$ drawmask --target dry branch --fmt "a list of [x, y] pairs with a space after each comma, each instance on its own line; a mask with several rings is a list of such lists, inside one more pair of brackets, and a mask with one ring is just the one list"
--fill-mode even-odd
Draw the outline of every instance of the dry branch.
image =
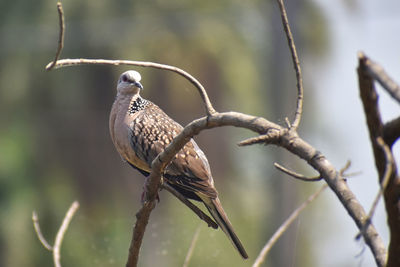
[[294, 211], [292, 213], [278, 229], [268, 241], [266, 245], [263, 248], [253, 264], [252, 267], [258, 267], [265, 261], [266, 257], [274, 244], [276, 243], [283, 234], [301, 213], [305, 208], [325, 190], [328, 186], [329, 185], [325, 184], [323, 186], [312, 195], [304, 202]]
[[395, 119], [386, 123], [384, 126], [383, 132], [384, 136], [385, 143], [387, 143], [391, 148], [395, 142], [400, 138], [400, 117], [399, 117]]
[[398, 102], [400, 103], [400, 87], [385, 71], [381, 66], [370, 59], [366, 57], [360, 53], [363, 58], [363, 66], [371, 78], [379, 82], [384, 89]]
[[297, 173], [288, 169], [277, 163], [274, 163], [274, 166], [279, 170], [291, 176], [296, 179], [304, 181], [309, 182], [319, 181], [322, 180], [322, 177], [318, 175], [319, 176], [312, 177], [308, 177], [304, 175]]
[[39, 220], [37, 215], [35, 211], [33, 211], [32, 220], [33, 220], [34, 228], [38, 238], [42, 244], [47, 250], [52, 251], [53, 257], [54, 266], [61, 267], [60, 261], [61, 257], [60, 251], [61, 247], [65, 234], [72, 219], [79, 207], [79, 203], [76, 201], [74, 201], [68, 210], [56, 235], [55, 241], [53, 246], [49, 245], [49, 244], [43, 236], [40, 229]]
[[201, 226], [199, 225], [196, 230], [192, 240], [188, 251], [184, 262], [183, 267], [188, 267], [189, 265], [189, 263], [193, 254], [194, 250], [195, 247], [200, 233]]
[[[379, 182], [382, 186], [387, 183], [387, 186], [383, 188], [383, 194], [388, 218], [388, 222], [390, 233], [389, 251], [387, 261], [387, 267], [400, 266], [400, 240], [400, 178], [397, 173], [397, 167], [392, 154], [390, 148], [393, 143], [385, 144], [385, 127], [381, 118], [378, 102], [378, 96], [374, 84], [375, 74], [371, 74], [371, 66], [375, 69], [380, 69], [382, 74], [383, 69], [375, 63], [373, 65], [371, 60], [362, 53], [359, 53], [359, 61], [358, 72], [360, 95], [363, 105], [370, 137], [370, 139], [374, 155], [375, 163], [379, 177]], [[383, 260], [386, 262], [386, 256]]]
[[[210, 100], [204, 87], [197, 79], [187, 72], [177, 67], [159, 63], [138, 61], [124, 60], [117, 60], [95, 59], [85, 59], [82, 58], [78, 59], [64, 59], [58, 60], [54, 67], [56, 69], [63, 67], [79, 65], [112, 65], [117, 66], [122, 65], [126, 65], [142, 67], [149, 67], [169, 71], [176, 73], [180, 75], [186, 79], [196, 87], [205, 105], [207, 115], [210, 115], [216, 112], [212, 105]], [[46, 66], [46, 69], [50, 67], [53, 61]]]
[[299, 60], [296, 48], [293, 37], [288, 20], [286, 9], [283, 0], [277, 0], [280, 9], [282, 22], [283, 26], [287, 39], [292, 58], [293, 65], [296, 73], [297, 85], [298, 93], [297, 100], [297, 104], [294, 121], [293, 122], [289, 128], [293, 130], [297, 130], [298, 126], [299, 126], [302, 114], [303, 100], [304, 93], [302, 77], [301, 69]]
[[57, 7], [59, 18], [59, 33], [58, 46], [56, 52], [55, 57], [52, 63], [49, 64], [46, 68], [47, 71], [50, 71], [56, 64], [62, 51], [64, 43], [64, 37], [65, 29], [64, 14], [62, 4], [63, 3], [59, 2], [57, 3]]

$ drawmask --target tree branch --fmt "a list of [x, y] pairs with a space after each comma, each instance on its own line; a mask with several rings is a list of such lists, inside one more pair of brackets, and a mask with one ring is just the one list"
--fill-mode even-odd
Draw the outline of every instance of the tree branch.
[[399, 117], [395, 119], [386, 123], [384, 126], [383, 132], [385, 144], [386, 142], [391, 148], [395, 142], [400, 138], [400, 117]]
[[292, 213], [271, 237], [263, 248], [253, 264], [252, 267], [259, 267], [265, 260], [269, 252], [273, 246], [279, 239], [283, 234], [296, 219], [306, 207], [322, 193], [328, 186], [327, 184], [324, 184], [321, 188], [312, 195], [304, 202], [294, 211]]
[[308, 177], [304, 175], [300, 174], [290, 170], [275, 162], [274, 165], [277, 169], [293, 177], [293, 178], [308, 182], [311, 182], [318, 181], [322, 180], [322, 177], [318, 175], [319, 176], [312, 177]]
[[[123, 60], [117, 60], [95, 59], [85, 59], [81, 58], [79, 59], [64, 59], [58, 60], [54, 67], [56, 69], [63, 67], [79, 65], [112, 65], [116, 66], [121, 65], [128, 65], [142, 67], [147, 67], [164, 70], [170, 71], [178, 74], [186, 79], [196, 87], [205, 105], [207, 115], [210, 115], [216, 112], [212, 105], [212, 104], [205, 89], [201, 83], [189, 73], [177, 67], [158, 63], [150, 62], [139, 61]], [[46, 69], [54, 63], [47, 64]]]
[[277, 0], [280, 9], [282, 22], [283, 26], [287, 39], [289, 48], [292, 56], [292, 60], [296, 75], [297, 83], [298, 94], [297, 99], [297, 104], [294, 121], [291, 125], [290, 130], [297, 130], [298, 126], [299, 126], [302, 114], [303, 102], [304, 89], [303, 88], [302, 74], [300, 64], [297, 53], [296, 48], [293, 37], [288, 20], [287, 14], [283, 0]]
[[[397, 168], [394, 160], [388, 162], [387, 152], [384, 151], [390, 146], [384, 143], [384, 126], [380, 114], [378, 102], [378, 96], [374, 86], [374, 78], [370, 72], [371, 62], [363, 53], [359, 53], [359, 62], [358, 71], [360, 95], [362, 100], [371, 142], [373, 150], [375, 162], [379, 177], [379, 183], [383, 185], [388, 174], [389, 176], [386, 188], [384, 191], [385, 206], [387, 213], [390, 233], [389, 256], [387, 260], [387, 267], [400, 266], [400, 258], [397, 256], [400, 255], [400, 178], [397, 173]], [[387, 164], [392, 165], [389, 169]], [[393, 156], [390, 150], [391, 158]], [[386, 173], [391, 170], [390, 174]], [[386, 261], [386, 256], [384, 260]]]
[[57, 7], [59, 18], [59, 35], [58, 46], [56, 52], [55, 57], [52, 63], [49, 64], [46, 68], [47, 71], [50, 71], [55, 66], [63, 48], [64, 40], [65, 24], [64, 20], [64, 16], [62, 4], [63, 3], [59, 2], [57, 3]]
[[371, 78], [379, 82], [384, 89], [396, 100], [400, 103], [400, 87], [385, 71], [381, 66], [365, 56], [360, 53], [361, 57], [363, 57], [363, 66]]
[[184, 262], [183, 267], [188, 267], [189, 265], [190, 260], [193, 254], [194, 250], [195, 247], [200, 233], [200, 225], [199, 225], [196, 230], [191, 243], [188, 251]]
[[39, 219], [37, 214], [34, 210], [32, 214], [32, 219], [35, 231], [38, 238], [41, 243], [47, 250], [52, 251], [53, 251], [53, 248], [47, 241], [44, 237], [42, 233], [40, 228]]
[[56, 267], [61, 267], [60, 258], [61, 258], [60, 251], [61, 247], [65, 234], [72, 219], [79, 207], [79, 203], [76, 201], [74, 201], [68, 210], [56, 235], [54, 246], [49, 245], [43, 236], [40, 230], [39, 220], [37, 215], [34, 210], [32, 218], [36, 234], [37, 234], [38, 238], [44, 247], [48, 250], [53, 252], [53, 262]]

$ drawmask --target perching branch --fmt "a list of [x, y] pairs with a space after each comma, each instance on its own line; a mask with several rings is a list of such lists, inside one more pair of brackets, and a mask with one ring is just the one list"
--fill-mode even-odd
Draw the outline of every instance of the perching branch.
[[35, 231], [39, 240], [46, 249], [53, 252], [53, 258], [54, 266], [61, 267], [60, 258], [61, 258], [60, 251], [61, 247], [65, 234], [72, 219], [79, 207], [79, 203], [76, 201], [74, 201], [68, 210], [56, 235], [55, 241], [53, 246], [50, 245], [43, 236], [40, 229], [39, 220], [37, 215], [35, 211], [33, 211], [32, 218], [34, 226]]

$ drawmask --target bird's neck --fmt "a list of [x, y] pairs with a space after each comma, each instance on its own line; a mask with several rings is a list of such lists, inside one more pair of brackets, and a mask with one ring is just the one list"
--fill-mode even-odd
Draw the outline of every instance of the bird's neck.
[[149, 103], [150, 102], [145, 99], [143, 99], [138, 93], [131, 98], [129, 106], [128, 111], [129, 114], [133, 114], [137, 112], [146, 108], [146, 107]]

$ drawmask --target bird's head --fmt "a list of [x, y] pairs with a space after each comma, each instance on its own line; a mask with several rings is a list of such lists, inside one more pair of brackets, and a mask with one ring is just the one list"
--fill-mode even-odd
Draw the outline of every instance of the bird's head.
[[140, 84], [141, 77], [140, 73], [136, 71], [132, 70], [130, 70], [121, 74], [121, 75], [118, 81], [117, 88], [118, 93], [131, 94], [138, 94], [143, 87], [141, 83]]

